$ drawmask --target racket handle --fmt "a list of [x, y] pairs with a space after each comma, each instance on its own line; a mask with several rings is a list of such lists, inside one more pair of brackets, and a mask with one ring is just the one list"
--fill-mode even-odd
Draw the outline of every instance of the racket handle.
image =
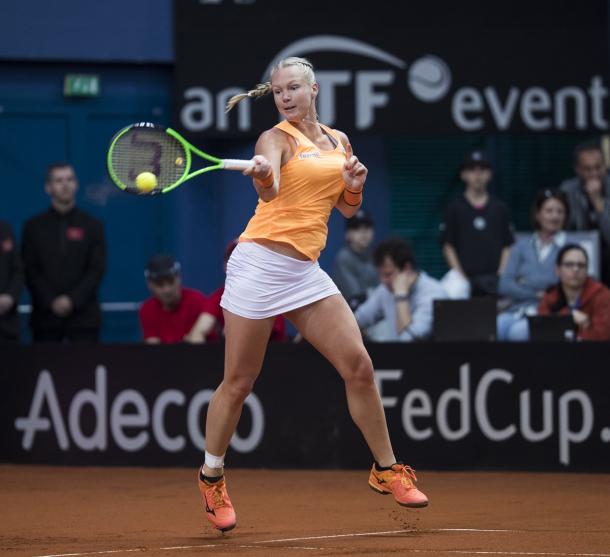
[[249, 169], [255, 165], [254, 161], [250, 160], [230, 159], [223, 159], [223, 168], [228, 170], [232, 170], [241, 171]]

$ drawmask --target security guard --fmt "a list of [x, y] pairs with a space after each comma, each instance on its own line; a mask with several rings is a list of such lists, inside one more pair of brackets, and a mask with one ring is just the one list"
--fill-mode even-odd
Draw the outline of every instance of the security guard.
[[76, 195], [78, 184], [73, 167], [66, 163], [57, 163], [48, 167], [44, 189], [51, 199], [51, 208], [26, 222], [23, 232], [23, 258], [27, 285], [31, 293], [33, 310], [30, 323], [34, 342], [86, 341], [93, 342], [98, 341], [101, 322], [101, 315], [97, 293], [105, 268], [106, 251], [102, 223], [76, 207]]

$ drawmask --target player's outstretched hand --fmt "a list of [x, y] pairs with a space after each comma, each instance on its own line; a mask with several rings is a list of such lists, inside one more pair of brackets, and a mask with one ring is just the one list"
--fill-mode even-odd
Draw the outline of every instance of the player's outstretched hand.
[[346, 160], [343, 166], [343, 179], [349, 189], [355, 192], [360, 191], [363, 189], [368, 170], [358, 159], [357, 157], [353, 155], [353, 150], [351, 144], [348, 143], [346, 147]]
[[252, 159], [254, 166], [243, 171], [243, 174], [259, 180], [265, 180], [271, 174], [272, 170], [271, 164], [264, 156], [260, 155], [255, 155]]

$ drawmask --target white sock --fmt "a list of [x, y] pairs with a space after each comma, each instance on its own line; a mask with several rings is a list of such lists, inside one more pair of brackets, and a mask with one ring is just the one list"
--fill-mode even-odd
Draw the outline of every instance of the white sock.
[[215, 469], [219, 469], [223, 468], [224, 464], [224, 459], [225, 455], [219, 456], [213, 455], [207, 451], [205, 451], [205, 464], [208, 468]]

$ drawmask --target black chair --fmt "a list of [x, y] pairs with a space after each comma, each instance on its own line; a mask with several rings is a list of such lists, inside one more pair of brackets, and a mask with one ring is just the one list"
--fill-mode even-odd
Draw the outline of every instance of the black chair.
[[442, 299], [434, 301], [433, 310], [433, 337], [435, 341], [496, 341], [496, 299], [492, 297], [476, 297], [471, 299], [459, 300]]

